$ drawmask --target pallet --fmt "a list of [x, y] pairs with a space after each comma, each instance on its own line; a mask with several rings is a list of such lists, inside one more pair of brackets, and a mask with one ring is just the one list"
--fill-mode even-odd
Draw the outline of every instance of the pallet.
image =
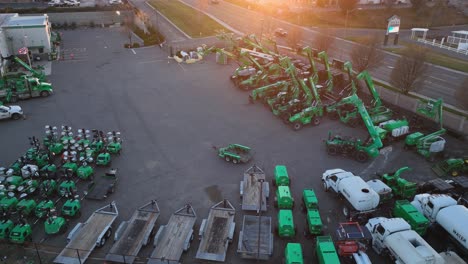
[[130, 220], [121, 224], [116, 232], [114, 241], [116, 241], [106, 256], [106, 260], [109, 261], [121, 263], [133, 263], [142, 246], [146, 245], [150, 239], [151, 233], [160, 214], [160, 211], [157, 203], [154, 200], [148, 203], [147, 203], [134, 212]]
[[190, 204], [188, 204], [178, 210], [172, 215], [167, 224], [160, 227], [154, 239], [154, 249], [147, 263], [150, 264], [176, 264], [180, 263], [179, 260], [183, 252], [189, 249], [191, 240], [193, 239], [193, 228], [195, 224], [197, 216], [193, 208]]
[[231, 244], [234, 233], [235, 225], [234, 221], [235, 213], [235, 209], [229, 201], [224, 200], [211, 207], [210, 212], [207, 219], [204, 219], [201, 226], [199, 235], [201, 240], [196, 256], [197, 259], [209, 260], [223, 262], [225, 261], [226, 254], [229, 243]]
[[258, 167], [255, 165], [250, 168], [244, 172], [243, 181], [240, 182], [240, 194], [242, 202], [242, 210], [249, 211], [258, 211], [260, 208], [259, 202], [261, 201], [261, 211], [267, 211], [267, 200], [269, 196], [269, 187], [268, 182], [265, 181], [265, 173]]

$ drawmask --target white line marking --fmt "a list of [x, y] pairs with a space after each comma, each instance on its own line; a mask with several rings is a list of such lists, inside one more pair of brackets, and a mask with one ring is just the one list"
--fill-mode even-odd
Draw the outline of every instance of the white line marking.
[[134, 52], [132, 53], [136, 55], [136, 53], [134, 49], [131, 49], [131, 51]]
[[186, 70], [179, 62], [178, 64], [185, 72]]
[[447, 80], [446, 80], [432, 76], [431, 74], [429, 77], [430, 78], [432, 78], [440, 81], [447, 82]]

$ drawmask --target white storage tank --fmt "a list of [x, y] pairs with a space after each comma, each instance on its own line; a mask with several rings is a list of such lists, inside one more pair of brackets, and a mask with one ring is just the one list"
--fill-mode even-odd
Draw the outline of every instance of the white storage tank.
[[340, 192], [356, 210], [361, 211], [367, 211], [375, 209], [379, 205], [380, 199], [379, 195], [373, 190], [370, 187], [362, 178], [356, 176], [347, 178], [341, 180], [338, 188]]
[[436, 217], [436, 222], [441, 226], [453, 237], [468, 251], [468, 241], [467, 243], [468, 235], [468, 210], [465, 206], [461, 205], [453, 205], [440, 210]]

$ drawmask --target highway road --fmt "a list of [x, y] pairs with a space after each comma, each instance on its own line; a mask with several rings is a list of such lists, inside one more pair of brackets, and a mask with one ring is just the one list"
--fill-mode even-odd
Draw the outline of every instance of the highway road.
[[[181, 0], [195, 7], [202, 7], [203, 11], [217, 18], [237, 30], [247, 34], [253, 33], [257, 35], [264, 34], [273, 31], [276, 27], [280, 27], [290, 31], [297, 26], [274, 18], [268, 17], [262, 14], [222, 1], [219, 4], [201, 5], [199, 0]], [[451, 105], [460, 106], [455, 98], [455, 93], [460, 87], [464, 79], [468, 78], [468, 74], [433, 65], [429, 65], [427, 72], [424, 77], [423, 85], [417, 90], [421, 94], [433, 98], [443, 98], [444, 102]], [[399, 55], [393, 54], [387, 52], [381, 66], [375, 69], [371, 70], [373, 77], [386, 82], [390, 82], [390, 74], [395, 65]], [[354, 45], [358, 44], [342, 39], [336, 38], [332, 47], [329, 51], [330, 56], [342, 60], [349, 60], [348, 54]], [[321, 34], [319, 29], [303, 27], [303, 40], [305, 44], [314, 46], [314, 40], [318, 34]]]

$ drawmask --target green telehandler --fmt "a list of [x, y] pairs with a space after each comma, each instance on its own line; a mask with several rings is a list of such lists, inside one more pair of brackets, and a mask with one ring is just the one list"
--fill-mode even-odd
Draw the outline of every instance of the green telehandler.
[[328, 154], [332, 156], [343, 155], [355, 158], [358, 162], [366, 162], [370, 158], [376, 158], [379, 154], [379, 150], [383, 145], [379, 135], [379, 128], [374, 126], [362, 101], [358, 98], [356, 94], [353, 95], [343, 99], [342, 102], [355, 105], [369, 133], [369, 137], [364, 143], [359, 139], [356, 140], [336, 135], [332, 137], [330, 132], [329, 134], [329, 138], [325, 141]]
[[290, 81], [282, 80], [284, 81], [279, 81], [275, 83], [254, 89], [249, 96], [249, 102], [252, 103], [256, 101], [260, 101], [264, 103], [266, 105], [268, 105], [268, 100], [276, 96], [279, 92], [284, 91], [286, 91], [290, 85]]
[[420, 101], [418, 108], [416, 109], [417, 113], [421, 114], [432, 119], [437, 118], [440, 129], [432, 133], [425, 135], [420, 132], [415, 132], [406, 136], [404, 149], [416, 149], [417, 153], [418, 153], [427, 159], [433, 161], [436, 155], [443, 152], [445, 145], [445, 139], [441, 137], [446, 131], [443, 127], [443, 102], [441, 98], [436, 101], [428, 101], [425, 104], [424, 101]]
[[378, 174], [378, 176], [381, 176], [383, 182], [391, 188], [394, 196], [399, 197], [403, 199], [412, 199], [417, 191], [417, 184], [413, 182], [408, 181], [400, 177], [400, 173], [411, 170], [409, 167], [403, 167], [392, 173], [389, 173], [381, 175]]
[[393, 114], [392, 110], [384, 106], [376, 89], [375, 88], [372, 78], [367, 70], [364, 70], [355, 77], [359, 80], [364, 80], [368, 89], [371, 94], [373, 98], [371, 104], [368, 108], [368, 112], [371, 118], [372, 122], [376, 125], [383, 122], [390, 120]]

